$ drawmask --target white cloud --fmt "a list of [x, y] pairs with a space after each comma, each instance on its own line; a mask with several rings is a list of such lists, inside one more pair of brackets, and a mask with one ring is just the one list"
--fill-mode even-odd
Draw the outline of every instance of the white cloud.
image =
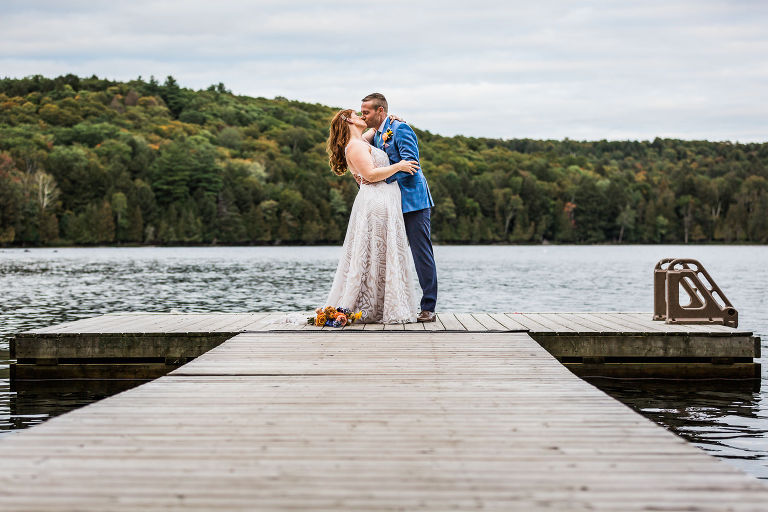
[[768, 48], [768, 4], [761, 1], [728, 2], [707, 0], [583, 1], [540, 0], [536, 2], [477, 0], [473, 2], [392, 0], [374, 5], [332, 0], [322, 2], [240, 1], [138, 1], [129, 3], [57, 2], [6, 2], [0, 24], [0, 73], [5, 76], [74, 74], [122, 79], [174, 75], [181, 84], [199, 89], [221, 81], [236, 93], [271, 97], [276, 95], [339, 106], [357, 106], [361, 96], [376, 89], [387, 94], [392, 109], [419, 127], [448, 135], [459, 133], [477, 136], [594, 139], [611, 138], [651, 139], [656, 136], [721, 140], [764, 141], [768, 108], [763, 99], [768, 81], [768, 69], [764, 57]]

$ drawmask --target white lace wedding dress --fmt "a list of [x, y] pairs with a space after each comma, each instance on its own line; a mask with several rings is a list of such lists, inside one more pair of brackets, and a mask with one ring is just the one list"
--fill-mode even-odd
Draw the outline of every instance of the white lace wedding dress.
[[[421, 294], [412, 255], [408, 243], [402, 213], [400, 188], [396, 182], [388, 184], [383, 181], [370, 183], [360, 176], [352, 173], [360, 187], [353, 206], [343, 247], [343, 251], [326, 304], [327, 306], [342, 307], [362, 312], [362, 322], [380, 322], [390, 324], [416, 322]], [[372, 146], [371, 155], [375, 167], [384, 167], [390, 165], [386, 152]]]

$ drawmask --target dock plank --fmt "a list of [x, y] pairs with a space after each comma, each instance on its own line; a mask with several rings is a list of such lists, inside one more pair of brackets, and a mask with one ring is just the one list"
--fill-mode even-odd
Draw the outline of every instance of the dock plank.
[[403, 324], [403, 326], [405, 331], [412, 331], [423, 332], [425, 329], [425, 323], [421, 322], [413, 322], [415, 323], [411, 323]]
[[471, 313], [456, 313], [455, 316], [458, 321], [463, 325], [465, 330], [469, 331], [478, 332], [483, 332], [488, 330], [488, 328], [477, 320]]
[[666, 333], [687, 333], [692, 331], [684, 326], [651, 321], [647, 322], [635, 318], [628, 314], [613, 312], [608, 312], [603, 315], [612, 319], [618, 323], [625, 325], [636, 332], [643, 334]]
[[[625, 333], [650, 335], [675, 333], [698, 334], [718, 336], [729, 335], [750, 336], [751, 332], [714, 324], [668, 324], [651, 320], [650, 313], [599, 312], [595, 313], [575, 312], [555, 313], [439, 313], [437, 322], [429, 324], [404, 324], [386, 327], [381, 324], [359, 324], [345, 328], [349, 330], [453, 330], [478, 332], [497, 331], [528, 331], [542, 333]], [[257, 330], [313, 330], [313, 326], [277, 325], [276, 321], [287, 313], [119, 313], [74, 321], [29, 331], [23, 334], [47, 335], [85, 333], [173, 333], [196, 332], [239, 332]]]
[[768, 502], [768, 487], [685, 442], [570, 373], [525, 333], [439, 332], [408, 333], [366, 330], [335, 336], [322, 332], [257, 332], [238, 335], [167, 376], [64, 415], [0, 441], [0, 510], [28, 511], [241, 510], [521, 510], [530, 511], [591, 510], [642, 510], [757, 511]]
[[[177, 333], [192, 332], [186, 326], [197, 324], [204, 326], [203, 331], [212, 332], [215, 324], [222, 319], [231, 317], [230, 315], [214, 314], [207, 314], [187, 313], [183, 314], [169, 313], [161, 313], [161, 314], [149, 316], [137, 316], [135, 324], [129, 324], [127, 332], [146, 333], [169, 333], [173, 332]], [[112, 333], [117, 333], [121, 332], [126, 328], [119, 325], [112, 325], [108, 327]], [[133, 316], [126, 314], [124, 318], [129, 319]], [[98, 328], [94, 330], [98, 333]]]
[[736, 329], [719, 324], [689, 324], [681, 323], [671, 324], [661, 321], [655, 321], [648, 313], [617, 313], [624, 318], [642, 326], [652, 326], [663, 330], [667, 330], [692, 334], [720, 335], [721, 334], [744, 334], [744, 331], [740, 331]]
[[[31, 329], [23, 333], [25, 334], [42, 334], [57, 333], [67, 328], [71, 325], [79, 322], [83, 323], [83, 319], [63, 322], [53, 325], [44, 327]], [[94, 317], [97, 318], [104, 318], [103, 317]], [[95, 320], [92, 317], [91, 320]]]
[[240, 332], [255, 332], [262, 331], [285, 315], [281, 313], [266, 313], [268, 314], [259, 317], [252, 322], [241, 326]]
[[471, 316], [473, 316], [475, 320], [483, 326], [487, 330], [491, 332], [503, 332], [508, 331], [508, 328], [493, 317], [487, 313], [475, 313]]
[[522, 313], [518, 313], [510, 314], [506, 314], [513, 320], [525, 326], [530, 332], [557, 332], [563, 328], [559, 325], [554, 327], [531, 318], [530, 314]]
[[[197, 313], [187, 314], [165, 313], [118, 313], [62, 325], [59, 333], [55, 325], [40, 333], [22, 333], [11, 341], [12, 353], [24, 366], [17, 365], [25, 379], [50, 378], [77, 378], [87, 370], [65, 365], [56, 365], [59, 360], [93, 365], [98, 358], [109, 358], [116, 372], [121, 360], [132, 358], [178, 360], [197, 356], [238, 332], [365, 332], [369, 333], [386, 332], [527, 332], [553, 355], [567, 362], [574, 371], [606, 372], [612, 377], [643, 378], [655, 376], [659, 378], [713, 378], [758, 379], [760, 372], [760, 347], [751, 333], [718, 325], [670, 325], [650, 320], [650, 314], [613, 312], [505, 313], [446, 313], [438, 313], [436, 322], [389, 325], [361, 323], [338, 329], [303, 324], [304, 313]], [[579, 357], [584, 365], [603, 364], [608, 357], [613, 366], [574, 367]], [[131, 376], [130, 369], [126, 368], [126, 376]], [[295, 320], [298, 314], [303, 322]]]
[[[672, 324], [681, 327], [691, 332], [713, 334], [717, 334], [721, 333], [726, 334], [752, 334], [745, 331], [718, 324]], [[623, 315], [634, 320], [644, 325], [651, 323], [666, 325], [663, 321], [654, 321], [649, 313], [620, 313]]]
[[579, 315], [572, 313], [550, 313], [543, 316], [562, 323], [566, 323], [574, 332], [581, 333], [596, 333], [605, 331], [605, 328], [599, 325], [594, 322], [591, 315]]
[[679, 324], [667, 324], [662, 321], [654, 321], [650, 314], [641, 314], [617, 312], [613, 316], [619, 315], [624, 320], [632, 323], [640, 328], [644, 328], [650, 331], [654, 331], [659, 330], [667, 332], [713, 332], [721, 327], [713, 325], [708, 329], [702, 330], [697, 326], [693, 325]]
[[531, 319], [559, 333], [576, 333], [581, 331], [582, 326], [562, 317], [562, 314], [558, 313], [530, 313], [526, 312], [525, 315]]
[[232, 315], [226, 314], [226, 315], [212, 313], [210, 314], [193, 314], [187, 315], [184, 321], [170, 328], [163, 329], [166, 332], [174, 333], [197, 332], [217, 332], [222, 326], [231, 325], [239, 319]]
[[431, 322], [427, 322], [423, 323], [424, 330], [430, 332], [445, 331], [446, 329], [440, 318], [440, 314], [435, 314], [435, 321]]
[[211, 328], [214, 332], [242, 332], [246, 326], [250, 325], [262, 318], [266, 317], [268, 313], [249, 313], [245, 314], [240, 314], [234, 315], [230, 321], [221, 325], [212, 325]]
[[366, 324], [365, 324], [361, 322], [356, 322], [348, 325], [343, 328], [344, 331], [361, 331], [365, 329]]
[[513, 314], [495, 313], [488, 314], [495, 320], [506, 327], [510, 331], [518, 331], [525, 332], [529, 330], [526, 326], [519, 322], [513, 319], [514, 318]]
[[619, 323], [612, 319], [601, 313], [575, 313], [576, 315], [602, 327], [602, 331], [606, 333], [619, 334], [623, 334], [632, 332], [626, 325]]
[[466, 329], [462, 323], [457, 319], [456, 314], [452, 313], [438, 313], [436, 317], [440, 320], [441, 324], [446, 331], [466, 331]]
[[187, 316], [168, 313], [162, 313], [151, 315], [138, 315], [126, 314], [121, 316], [130, 322], [126, 324], [106, 323], [103, 328], [95, 326], [87, 332], [132, 333], [167, 333], [175, 326], [179, 325], [180, 319], [176, 320], [176, 316]]
[[[207, 319], [214, 320], [221, 317], [217, 315], [210, 316], [196, 313], [186, 313], [182, 314], [170, 313], [162, 313], [153, 317], [139, 316], [138, 318], [128, 314], [121, 315], [122, 321], [109, 324], [105, 327], [112, 333], [128, 332], [145, 333], [178, 333], [191, 332], [184, 327]], [[80, 332], [87, 333], [100, 332], [100, 328], [95, 325], [93, 329], [83, 330]]]
[[99, 317], [84, 319], [72, 322], [68, 322], [56, 327], [44, 330], [32, 331], [37, 332], [61, 334], [77, 333], [82, 332], [108, 332], [115, 329], [119, 332], [130, 330], [131, 326], [137, 319], [131, 316], [115, 315], [105, 315]]

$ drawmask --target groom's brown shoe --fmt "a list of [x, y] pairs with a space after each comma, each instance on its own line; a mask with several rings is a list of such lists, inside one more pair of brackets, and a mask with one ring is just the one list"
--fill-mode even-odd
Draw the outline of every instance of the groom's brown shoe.
[[436, 315], [434, 312], [430, 311], [422, 310], [424, 311], [421, 311], [417, 318], [418, 323], [419, 322], [435, 322], [436, 320]]

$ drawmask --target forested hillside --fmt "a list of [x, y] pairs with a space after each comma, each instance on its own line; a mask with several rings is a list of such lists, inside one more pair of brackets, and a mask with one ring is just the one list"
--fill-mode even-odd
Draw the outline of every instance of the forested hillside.
[[[279, 98], [267, 99], [233, 95], [221, 84], [199, 92], [183, 88], [170, 76], [161, 84], [153, 79], [119, 82], [68, 75], [50, 80], [41, 76], [0, 80], [0, 245], [99, 244], [206, 244], [337, 243], [343, 240], [347, 219], [357, 188], [350, 176], [337, 177], [329, 170], [324, 145], [333, 108]], [[539, 243], [545, 241], [567, 243], [768, 242], [768, 144], [741, 144], [673, 140], [598, 142], [514, 140], [438, 136], [418, 129], [418, 119], [409, 119], [416, 127], [421, 146], [422, 164], [436, 202], [433, 218], [433, 241], [440, 243]]]

